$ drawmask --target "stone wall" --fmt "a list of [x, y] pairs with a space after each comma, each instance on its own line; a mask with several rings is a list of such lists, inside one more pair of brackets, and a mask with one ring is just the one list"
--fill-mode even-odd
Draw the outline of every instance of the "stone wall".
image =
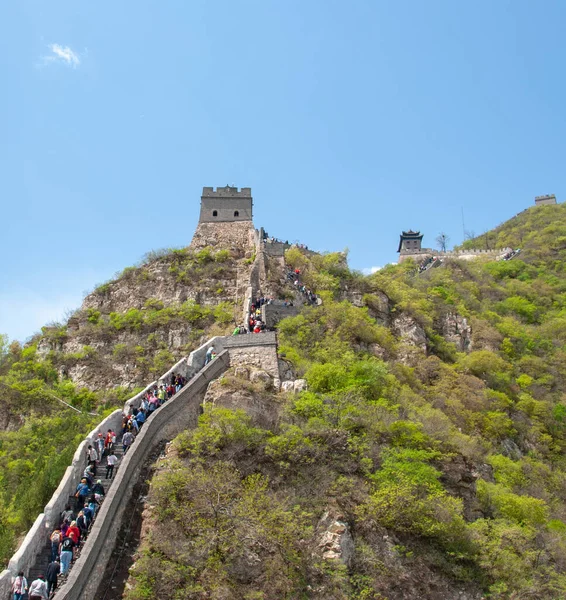
[[263, 243], [263, 249], [265, 253], [269, 256], [284, 256], [286, 250], [290, 248], [291, 244], [276, 241], [272, 242], [267, 241]]
[[545, 205], [552, 205], [557, 204], [557, 201], [555, 195], [551, 194], [552, 195], [547, 195], [539, 196], [535, 197], [535, 204], [536, 206]]
[[451, 258], [463, 260], [474, 260], [480, 258], [492, 258], [496, 260], [512, 250], [511, 248], [507, 248], [491, 250], [476, 249], [445, 252], [441, 252], [428, 248], [424, 248], [417, 251], [401, 251], [399, 257], [398, 262], [400, 263], [409, 258], [413, 258], [415, 261], [420, 262], [429, 257], [433, 256], [442, 259], [446, 259]]
[[296, 316], [299, 312], [299, 308], [296, 306], [285, 306], [281, 304], [264, 304], [262, 307], [262, 319], [266, 326], [266, 327], [270, 329], [274, 327], [283, 319], [290, 316]]
[[159, 385], [168, 381], [170, 376], [173, 372], [182, 375], [188, 379], [190, 379], [199, 371], [203, 368], [206, 356], [207, 350], [212, 346], [218, 354], [227, 349], [233, 350], [238, 347], [263, 346], [276, 348], [276, 340], [275, 333], [271, 332], [267, 332], [262, 334], [253, 334], [233, 336], [216, 336], [210, 339], [198, 348], [185, 357], [180, 360], [164, 374], [158, 379], [154, 381], [147, 386], [139, 393], [127, 401], [124, 406], [124, 414], [130, 414], [133, 408], [139, 407], [143, 395], [154, 386]]
[[114, 547], [125, 509], [130, 499], [132, 491], [148, 455], [161, 441], [170, 440], [185, 429], [196, 426], [203, 397], [210, 381], [219, 377], [230, 365], [230, 355], [226, 350], [205, 367], [172, 399], [155, 411], [136, 438], [132, 447], [119, 464], [115, 478], [107, 494], [79, 558], [74, 565], [66, 583], [57, 593], [57, 600], [93, 600], [104, 574], [106, 565]]
[[[85, 453], [89, 444], [93, 444], [99, 431], [105, 432], [109, 429], [120, 429], [122, 416], [122, 410], [118, 409], [101, 421], [88, 435], [76, 450], [71, 464], [67, 469], [58, 487], [45, 507], [44, 512], [39, 515], [16, 552], [9, 561], [8, 568], [9, 577], [3, 574], [4, 578], [14, 578], [21, 569], [27, 574], [34, 564], [39, 553], [43, 551], [53, 528], [58, 523], [60, 514], [73, 494], [83, 474], [86, 464]], [[0, 576], [0, 592], [2, 592], [3, 580]]]

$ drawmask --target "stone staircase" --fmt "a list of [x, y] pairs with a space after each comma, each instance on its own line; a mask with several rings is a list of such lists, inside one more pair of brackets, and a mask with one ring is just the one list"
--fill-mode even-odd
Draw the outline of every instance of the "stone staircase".
[[[101, 479], [106, 491], [105, 499], [91, 527], [87, 541], [79, 550], [68, 575], [60, 579], [56, 597], [61, 600], [94, 600], [108, 564], [132, 489], [152, 449], [164, 441], [171, 440], [182, 431], [196, 426], [208, 384], [219, 377], [231, 366], [250, 364], [267, 372], [275, 381], [279, 376], [276, 335], [273, 331], [254, 335], [222, 336], [211, 339], [171, 368], [160, 380], [165, 380], [174, 371], [187, 377], [188, 383], [147, 420], [126, 456], [122, 457], [122, 447], [119, 441], [114, 450], [119, 459], [112, 480], [105, 480], [106, 466], [99, 466], [96, 479]], [[11, 560], [9, 567], [0, 574], [0, 598], [7, 600], [13, 577], [21, 568], [30, 582], [46, 572], [51, 553], [49, 535], [58, 523], [59, 512], [68, 500], [74, 506], [74, 489], [86, 462], [84, 457], [85, 445], [95, 439], [98, 431], [110, 428], [119, 431], [122, 411], [117, 410], [102, 421], [78, 447], [73, 460], [51, 500], [36, 520], [18, 551]], [[220, 352], [212, 362], [203, 366], [206, 350], [211, 344]], [[137, 405], [143, 391], [125, 403], [124, 411], [128, 413]], [[66, 498], [59, 490], [65, 490]]]
[[[27, 575], [29, 584], [40, 575], [45, 575], [46, 569], [50, 562], [51, 554], [51, 543], [48, 539], [42, 551], [37, 557], [32, 567]], [[106, 494], [108, 494], [110, 487], [120, 468], [123, 452], [122, 443], [118, 440], [113, 451], [118, 459], [118, 463], [114, 468], [113, 479], [108, 479], [105, 477], [106, 473], [106, 462], [104, 457], [98, 466], [96, 480], [100, 479], [104, 488]], [[74, 509], [76, 500], [74, 496], [69, 496], [69, 503]], [[79, 548], [78, 553], [75, 554], [75, 561], [80, 554], [81, 549]], [[81, 548], [84, 543], [84, 540], [81, 544]], [[71, 564], [71, 570], [74, 567]], [[63, 583], [62, 577], [60, 582]]]

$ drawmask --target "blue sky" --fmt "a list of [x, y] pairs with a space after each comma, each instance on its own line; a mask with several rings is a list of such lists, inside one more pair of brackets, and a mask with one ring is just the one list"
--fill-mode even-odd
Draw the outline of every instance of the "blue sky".
[[395, 261], [399, 231], [406, 228], [421, 229], [429, 246], [442, 229], [458, 244], [462, 238], [461, 208], [468, 229], [480, 233], [532, 204], [535, 195], [555, 193], [561, 202], [566, 194], [563, 178], [566, 140], [563, 25], [566, 21], [566, 3], [560, 1], [482, 0], [474, 2], [352, 0], [163, 1], [123, 0], [115, 2], [19, 0], [0, 7], [0, 68], [2, 73], [0, 157], [0, 189], [4, 246], [0, 292], [0, 331], [21, 340], [80, 304], [83, 294], [152, 249], [189, 244], [197, 222], [201, 187], [230, 184], [253, 187], [256, 223], [278, 237], [301, 241], [319, 250], [350, 249], [350, 265], [361, 270]]

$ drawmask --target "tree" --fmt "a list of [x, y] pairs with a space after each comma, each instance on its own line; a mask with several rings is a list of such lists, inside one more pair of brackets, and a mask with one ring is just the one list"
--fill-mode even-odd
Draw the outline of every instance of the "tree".
[[446, 233], [442, 232], [436, 237], [436, 242], [438, 247], [441, 252], [446, 252], [447, 248], [447, 246], [450, 240], [449, 236]]

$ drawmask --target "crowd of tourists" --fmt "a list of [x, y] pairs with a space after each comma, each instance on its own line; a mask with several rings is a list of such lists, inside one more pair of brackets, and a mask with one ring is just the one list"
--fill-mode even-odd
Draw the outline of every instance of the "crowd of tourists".
[[296, 268], [297, 269], [289, 269], [287, 276], [288, 279], [293, 282], [293, 284], [298, 291], [303, 295], [304, 299], [307, 304], [314, 305], [319, 304], [319, 297], [311, 290], [304, 285], [301, 281], [301, 273], [300, 269]]
[[[263, 240], [266, 243], [280, 243], [289, 246], [291, 245], [288, 240], [283, 241], [283, 240], [274, 237], [269, 235], [268, 233], [264, 231]], [[296, 243], [294, 244], [297, 248], [301, 249], [308, 250], [308, 246], [305, 244], [298, 244]]]
[[29, 584], [23, 571], [19, 572], [12, 586], [13, 600], [22, 600], [27, 597], [31, 600], [46, 600], [53, 596], [59, 583], [67, 577], [72, 561], [77, 558], [105, 496], [106, 492], [101, 479], [96, 479], [98, 468], [106, 469], [106, 479], [111, 479], [118, 460], [115, 451], [117, 440], [116, 432], [109, 428], [106, 434], [99, 432], [94, 444], [89, 444], [86, 451], [86, 465], [83, 475], [74, 492], [74, 503], [69, 502], [60, 515], [59, 522], [50, 535], [51, 553], [49, 563], [45, 572]]
[[[72, 562], [78, 557], [99, 509], [104, 500], [106, 491], [101, 480], [96, 478], [99, 470], [105, 470], [105, 478], [111, 481], [116, 466], [119, 461], [115, 451], [118, 438], [116, 431], [109, 429], [106, 433], [99, 432], [94, 442], [88, 445], [86, 451], [86, 465], [83, 475], [74, 492], [74, 501], [66, 505], [60, 516], [58, 525], [50, 535], [51, 551], [50, 560], [45, 573], [29, 583], [23, 571], [19, 572], [12, 585], [13, 600], [47, 600], [53, 596], [57, 587], [68, 575]], [[154, 386], [142, 395], [139, 407], [133, 408], [131, 415], [124, 415], [122, 422], [120, 442], [125, 456], [146, 421], [156, 409], [166, 402], [188, 382], [183, 375], [172, 373], [165, 382]]]
[[[26, 578], [23, 571], [19, 572], [12, 585], [13, 600], [47, 600], [53, 596], [58, 585], [67, 577], [73, 562], [79, 555], [100, 507], [104, 501], [106, 491], [100, 479], [96, 479], [98, 470], [105, 469], [105, 479], [112, 479], [115, 467], [119, 461], [115, 453], [118, 437], [115, 431], [109, 428], [106, 434], [99, 432], [93, 444], [89, 444], [86, 451], [86, 466], [74, 494], [74, 502], [66, 505], [60, 516], [59, 523], [50, 535], [51, 551], [50, 560], [45, 573], [30, 583]], [[132, 409], [132, 413], [123, 417], [120, 442], [125, 456], [148, 418], [187, 383], [187, 379], [181, 375], [172, 373], [167, 380], [151, 388], [143, 394], [139, 406]], [[247, 324], [236, 327], [232, 335], [264, 332], [266, 327], [261, 318], [263, 305], [274, 303], [273, 298], [258, 296], [250, 305]], [[299, 269], [288, 271], [288, 278], [309, 304], [318, 304], [318, 297], [301, 282], [301, 274]], [[209, 346], [205, 356], [205, 366], [217, 357], [214, 346]], [[284, 305], [293, 305], [292, 301], [285, 301]]]
[[434, 263], [437, 259], [437, 257], [432, 256], [428, 256], [419, 266], [418, 271], [419, 274], [429, 269]]
[[521, 252], [521, 249], [514, 249], [516, 250], [511, 250], [503, 255], [502, 258], [502, 260], [506, 261], [510, 260], [515, 257], [515, 256]]
[[134, 439], [129, 436], [126, 437], [126, 442], [124, 445], [124, 437], [127, 433], [131, 433], [134, 437], [138, 433], [145, 421], [161, 406], [181, 389], [189, 381], [183, 376], [173, 372], [167, 380], [158, 385], [153, 385], [142, 397], [139, 406], [132, 409], [132, 414], [123, 416], [122, 429], [122, 441], [125, 454]]

